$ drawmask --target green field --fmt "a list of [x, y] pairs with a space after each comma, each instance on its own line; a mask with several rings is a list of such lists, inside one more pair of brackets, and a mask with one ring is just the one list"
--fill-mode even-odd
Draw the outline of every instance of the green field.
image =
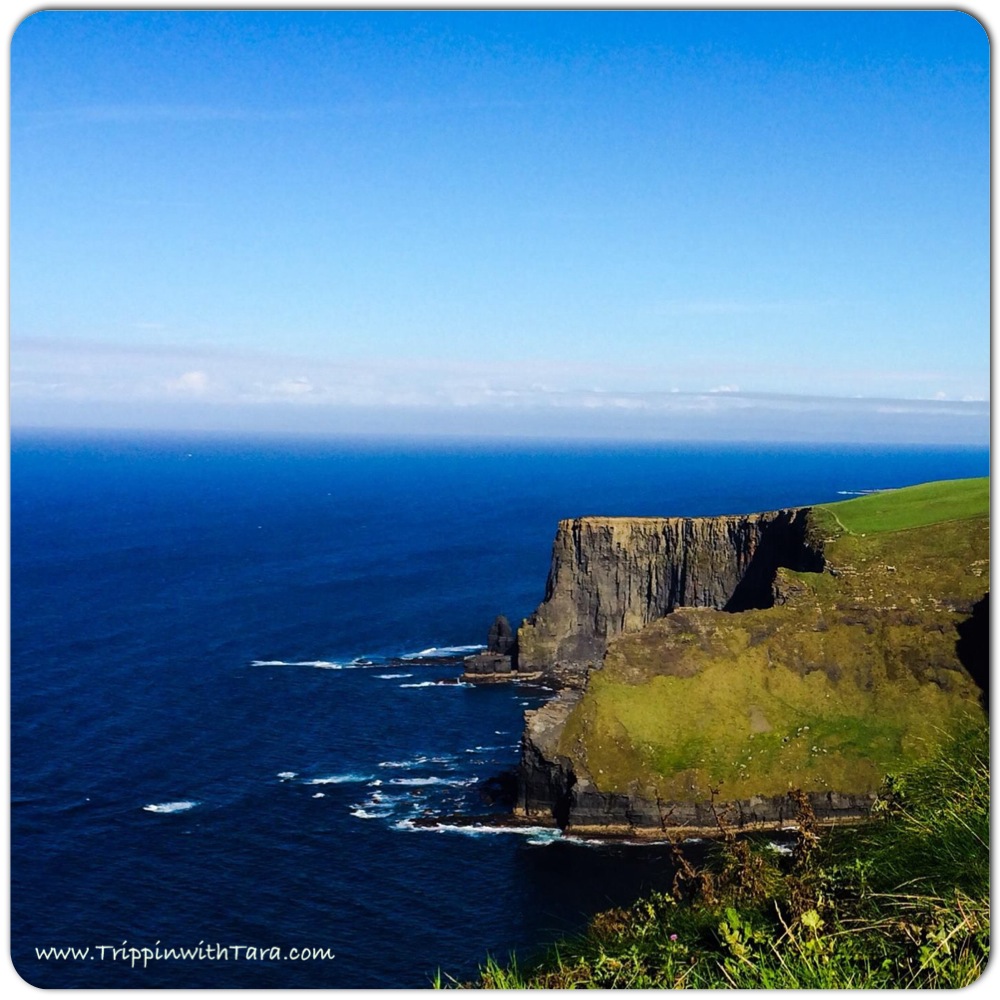
[[816, 508], [831, 512], [846, 531], [855, 534], [891, 532], [948, 521], [989, 515], [989, 478], [978, 478], [933, 482], [905, 488], [876, 493]]

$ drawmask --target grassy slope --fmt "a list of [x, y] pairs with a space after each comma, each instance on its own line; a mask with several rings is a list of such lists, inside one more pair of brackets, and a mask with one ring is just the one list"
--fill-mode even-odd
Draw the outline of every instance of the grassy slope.
[[655, 893], [630, 907], [597, 914], [584, 934], [550, 949], [546, 956], [523, 969], [488, 960], [475, 986], [491, 988], [938, 988], [961, 988], [978, 980], [989, 958], [989, 737], [982, 724], [957, 733], [930, 760], [903, 773], [888, 786], [875, 822], [861, 829], [837, 832], [820, 844], [808, 835], [808, 818], [794, 860], [751, 852], [746, 842], [726, 842], [713, 874], [682, 880], [672, 893]]
[[827, 562], [837, 575], [780, 573], [784, 604], [736, 615], [702, 609], [683, 609], [611, 644], [602, 670], [592, 674], [587, 693], [564, 729], [559, 748], [604, 791], [637, 789], [667, 799], [702, 799], [718, 788], [723, 798], [781, 794], [792, 787], [860, 793], [874, 791], [885, 772], [926, 755], [964, 716], [979, 714], [979, 692], [955, 658], [956, 626], [988, 587], [988, 480], [968, 480], [926, 484], [813, 509], [812, 528], [824, 539]]
[[846, 531], [857, 534], [890, 532], [948, 521], [987, 516], [989, 509], [989, 478], [932, 482], [898, 490], [881, 492], [829, 505], [819, 508], [833, 513]]

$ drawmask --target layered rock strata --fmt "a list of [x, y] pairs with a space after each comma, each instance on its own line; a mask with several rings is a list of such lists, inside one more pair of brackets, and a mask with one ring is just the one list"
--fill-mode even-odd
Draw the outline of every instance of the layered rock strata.
[[518, 667], [526, 672], [544, 670], [583, 674], [600, 663], [610, 638], [636, 630], [680, 606], [705, 607], [734, 611], [771, 606], [774, 600], [773, 587], [777, 567], [816, 572], [823, 568], [822, 552], [807, 538], [808, 508], [735, 516], [686, 518], [628, 518], [590, 517], [560, 522], [553, 548], [551, 567], [542, 604], [517, 632]]
[[981, 581], [988, 571], [989, 516], [959, 517], [909, 527], [850, 533], [829, 506], [714, 518], [583, 518], [559, 523], [544, 601], [517, 633], [517, 668], [538, 672], [561, 691], [550, 703], [525, 715], [516, 813], [526, 820], [553, 821], [568, 831], [612, 836], [780, 827], [794, 821], [800, 807], [793, 796], [803, 792], [820, 823], [853, 822], [867, 816], [886, 763], [915, 752], [978, 709], [987, 689], [988, 603]]
[[[561, 696], [529, 716], [523, 740], [518, 799], [515, 814], [530, 821], [555, 822], [560, 828], [578, 835], [616, 835], [649, 836], [663, 833], [717, 835], [726, 830], [780, 829], [794, 824], [800, 808], [790, 795], [782, 795], [713, 800], [709, 797], [691, 801], [663, 801], [637, 788], [629, 793], [600, 791], [588, 774], [577, 775], [570, 759], [557, 753], [561, 727], [579, 696], [578, 692]], [[808, 800], [817, 821], [825, 825], [855, 822], [868, 816], [875, 796], [870, 794], [853, 795], [830, 791], [808, 793]]]

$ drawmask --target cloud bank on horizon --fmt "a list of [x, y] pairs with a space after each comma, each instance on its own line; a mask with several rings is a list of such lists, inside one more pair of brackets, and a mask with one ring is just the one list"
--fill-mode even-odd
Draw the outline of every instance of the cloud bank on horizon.
[[727, 12], [41, 11], [22, 22], [11, 44], [11, 410], [13, 427], [96, 427], [349, 433], [986, 443], [989, 433], [989, 51], [983, 27], [958, 11]]
[[12, 371], [15, 426], [40, 428], [161, 429], [266, 433], [517, 436], [634, 440], [732, 440], [982, 444], [988, 427], [989, 402], [967, 397], [844, 396], [743, 390], [736, 384], [719, 384], [706, 389], [680, 388], [692, 375], [653, 367], [645, 369], [558, 362], [533, 366], [531, 382], [520, 364], [512, 362], [343, 361], [318, 363], [310, 359], [204, 351], [181, 354], [169, 347], [130, 352], [108, 345], [89, 345], [80, 352], [71, 344], [40, 342], [20, 350]]

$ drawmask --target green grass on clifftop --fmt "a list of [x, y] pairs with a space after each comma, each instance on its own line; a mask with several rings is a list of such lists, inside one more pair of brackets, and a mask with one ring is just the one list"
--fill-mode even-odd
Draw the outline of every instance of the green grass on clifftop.
[[823, 573], [778, 572], [776, 606], [733, 614], [709, 609], [682, 609], [611, 642], [601, 670], [592, 673], [585, 695], [568, 718], [558, 748], [599, 790], [672, 801], [706, 801], [714, 791], [724, 800], [783, 794], [790, 788], [860, 794], [873, 792], [885, 773], [926, 757], [963, 719], [982, 717], [981, 692], [958, 658], [961, 627], [989, 587], [988, 479], [933, 483], [860, 498], [812, 510], [810, 530], [823, 547], [827, 567]]
[[834, 514], [835, 518], [844, 529], [853, 534], [891, 532], [953, 520], [989, 516], [989, 478], [977, 478], [933, 482], [905, 488], [881, 492], [819, 507]]

